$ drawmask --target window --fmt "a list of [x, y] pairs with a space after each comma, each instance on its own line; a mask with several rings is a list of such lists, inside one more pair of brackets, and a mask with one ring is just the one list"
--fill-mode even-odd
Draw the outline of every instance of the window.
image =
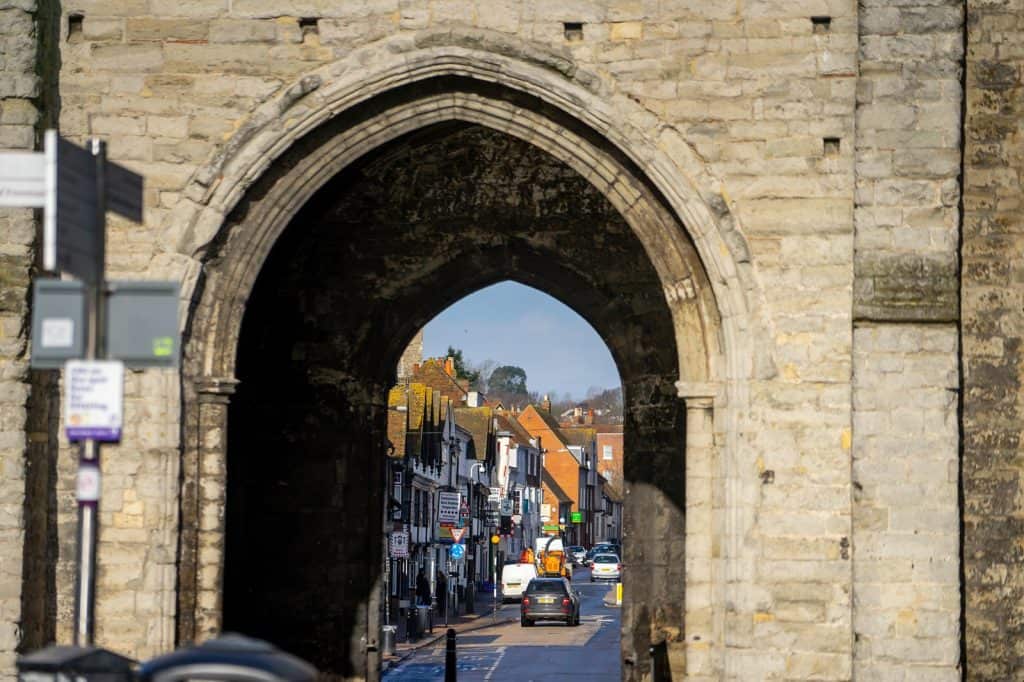
[[613, 460], [613, 449], [612, 445], [606, 445], [603, 445], [602, 454], [604, 460]]

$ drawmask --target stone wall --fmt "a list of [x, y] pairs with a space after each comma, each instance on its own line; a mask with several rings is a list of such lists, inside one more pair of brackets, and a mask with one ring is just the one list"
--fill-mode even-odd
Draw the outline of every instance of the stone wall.
[[[695, 599], [687, 618], [711, 638], [691, 645], [694, 674], [735, 679], [890, 677], [942, 679], [955, 674], [958, 648], [955, 508], [957, 439], [952, 420], [960, 297], [964, 308], [964, 444], [967, 667], [971, 679], [1006, 679], [1020, 674], [1021, 581], [1018, 414], [1020, 309], [1014, 255], [1018, 249], [1020, 45], [1019, 0], [970, 3], [962, 291], [957, 290], [964, 9], [953, 1], [752, 0], [738, 6], [708, 2], [492, 2], [488, 0], [235, 1], [82, 0], [62, 16], [60, 129], [69, 137], [107, 136], [112, 156], [146, 175], [146, 225], [111, 224], [109, 266], [114, 277], [179, 278], [192, 293], [223, 215], [189, 223], [229, 177], [245, 177], [224, 210], [276, 161], [238, 152], [264, 138], [284, 137], [333, 82], [368, 72], [398, 55], [445, 45], [537, 64], [552, 85], [569, 81], [598, 93], [605, 134], [618, 141], [654, 138], [673, 164], [666, 176], [694, 182], [687, 204], [715, 216], [709, 223], [687, 214], [695, 241], [718, 229], [724, 242], [718, 253], [702, 252], [722, 276], [713, 282], [724, 312], [723, 356], [707, 359], [729, 387], [687, 420], [703, 429], [691, 466], [700, 492], [688, 528]], [[130, 441], [109, 453], [101, 548], [101, 642], [140, 656], [173, 646], [177, 457], [180, 444], [178, 385], [171, 375], [144, 372], [130, 381]], [[0, 250], [4, 370], [3, 440], [5, 507], [2, 594], [20, 581], [20, 541], [26, 383], [22, 358], [31, 215], [5, 211]], [[3, 62], [3, 146], [32, 146], [35, 117], [28, 1], [0, 5], [5, 40], [22, 58]], [[58, 635], [67, 639], [74, 526], [68, 455], [62, 455]], [[17, 599], [0, 604], [0, 651], [16, 639]], [[218, 609], [215, 571], [199, 579], [207, 612]], [[210, 500], [222, 493], [219, 471], [205, 471]], [[893, 393], [918, 403], [904, 419]], [[936, 505], [933, 515], [916, 513], [921, 494]], [[908, 575], [924, 583], [905, 604]], [[217, 536], [220, 519], [204, 519], [205, 534]], [[915, 552], [938, 559], [925, 574]], [[211, 427], [207, 437], [218, 448], [224, 434]], [[670, 301], [687, 287], [669, 282]], [[907, 436], [920, 422], [921, 442]]]
[[971, 680], [1020, 680], [1024, 672], [1024, 586], [1024, 481], [1020, 422], [1024, 411], [1021, 358], [1024, 311], [1021, 281], [1024, 276], [1021, 199], [1024, 164], [1021, 142], [1024, 53], [1024, 6], [1018, 1], [971, 2], [968, 7], [967, 97], [965, 147], [962, 286], [964, 379], [963, 446], [967, 677]]
[[853, 522], [854, 674], [856, 678], [953, 680], [959, 677], [959, 530], [957, 507], [957, 323], [959, 311], [957, 268], [963, 10], [960, 2], [892, 2], [869, 0], [860, 3], [860, 37], [856, 151], [854, 334]]
[[[32, 209], [0, 209], [0, 671], [9, 674], [13, 669], [16, 652], [23, 644], [22, 612], [24, 557], [26, 486], [30, 381], [27, 359], [28, 286], [33, 264], [35, 224]], [[37, 66], [39, 44], [36, 23], [37, 6], [33, 0], [0, 3], [0, 115], [0, 149], [33, 150], [37, 145], [38, 101], [43, 90]], [[41, 514], [46, 514], [44, 498]]]
[[956, 441], [958, 404], [957, 331], [953, 325], [928, 326], [860, 323], [855, 332], [854, 383], [854, 435], [853, 470], [854, 489], [853, 550], [855, 656], [853, 673], [856, 679], [897, 679], [958, 680], [960, 623], [958, 482]]

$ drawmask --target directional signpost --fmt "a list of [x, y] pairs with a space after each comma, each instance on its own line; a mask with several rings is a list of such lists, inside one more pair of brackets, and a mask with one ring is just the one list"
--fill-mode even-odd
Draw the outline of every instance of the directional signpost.
[[[106, 215], [107, 209], [137, 223], [143, 220], [143, 177], [107, 160], [104, 142], [93, 138], [88, 150], [79, 147], [50, 131], [45, 132], [43, 152], [0, 153], [0, 206], [43, 208], [43, 269], [79, 280], [36, 280], [33, 294], [32, 367], [56, 369], [65, 361], [65, 427], [68, 440], [80, 443], [79, 467], [76, 487], [79, 512], [78, 571], [76, 586], [74, 645], [92, 646], [94, 626], [95, 561], [100, 491], [100, 441], [119, 441], [121, 436], [123, 405], [123, 367], [176, 366], [180, 346], [177, 323], [177, 283], [107, 283], [104, 276]], [[112, 335], [106, 325], [113, 323]]]

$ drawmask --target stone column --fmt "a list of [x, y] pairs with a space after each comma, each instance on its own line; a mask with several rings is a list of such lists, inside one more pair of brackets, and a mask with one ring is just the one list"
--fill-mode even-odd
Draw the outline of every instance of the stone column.
[[184, 417], [194, 429], [188, 430], [183, 462], [181, 549], [181, 562], [179, 566], [179, 643], [198, 641], [214, 636], [220, 631], [222, 619], [222, 600], [225, 487], [226, 483], [226, 439], [228, 406], [238, 381], [232, 378], [205, 377], [195, 381], [192, 407]]
[[677, 387], [686, 407], [686, 511], [685, 516], [686, 552], [686, 608], [684, 621], [685, 645], [680, 655], [685, 657], [682, 668], [688, 680], [717, 680], [721, 673], [721, 666], [717, 658], [721, 650], [721, 608], [717, 608], [716, 590], [720, 573], [716, 563], [720, 558], [716, 541], [715, 485], [718, 480], [714, 433], [714, 415], [716, 387], [711, 384], [680, 382]]

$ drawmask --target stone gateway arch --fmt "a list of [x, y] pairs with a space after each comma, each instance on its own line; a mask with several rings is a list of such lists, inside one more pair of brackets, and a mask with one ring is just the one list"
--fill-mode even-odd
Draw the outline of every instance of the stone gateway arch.
[[[97, 643], [142, 659], [232, 627], [268, 638], [339, 679], [376, 679], [386, 392], [406, 343], [433, 316], [468, 293], [507, 278], [542, 289], [582, 314], [605, 340], [622, 375], [626, 407], [625, 596], [621, 650], [627, 679], [650, 677], [649, 645], [665, 641], [674, 680], [1014, 679], [1023, 674], [1020, 466], [1019, 170], [1019, 11], [999, 3], [709, 2], [299, 2], [88, 2], [75, 6], [27, 2], [0, 10], [0, 30], [13, 56], [0, 66], [4, 147], [32, 149], [45, 126], [73, 139], [106, 137], [112, 158], [146, 176], [146, 224], [110, 223], [108, 265], [111, 277], [174, 279], [183, 283], [181, 371], [147, 370], [127, 376], [125, 441], [104, 451], [98, 584]], [[0, 673], [12, 676], [16, 654], [70, 638], [74, 567], [74, 456], [60, 429], [59, 376], [27, 369], [28, 292], [37, 261], [36, 215], [4, 209], [0, 242]]]

